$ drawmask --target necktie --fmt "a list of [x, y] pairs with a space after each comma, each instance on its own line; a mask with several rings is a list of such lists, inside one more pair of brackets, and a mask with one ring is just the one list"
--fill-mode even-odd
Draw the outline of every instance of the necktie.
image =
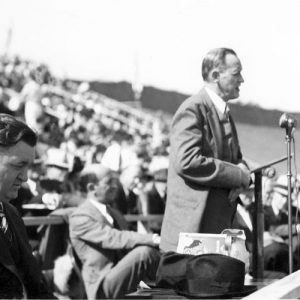
[[106, 212], [105, 217], [109, 223], [113, 225], [114, 223], [114, 218], [113, 218], [111, 209], [109, 205], [107, 205], [106, 208]]
[[7, 240], [11, 242], [12, 240], [12, 233], [10, 229], [9, 228], [8, 223], [4, 210], [3, 204], [4, 203], [0, 202], [0, 227], [3, 233]]
[[227, 119], [229, 119], [230, 114], [230, 110], [228, 104], [226, 103], [225, 109], [224, 113]]
[[116, 220], [115, 215], [113, 211], [111, 206], [109, 205], [107, 205], [107, 211], [112, 219], [113, 223], [112, 221], [112, 225], [115, 227], [113, 228], [120, 229], [120, 227], [117, 221]]

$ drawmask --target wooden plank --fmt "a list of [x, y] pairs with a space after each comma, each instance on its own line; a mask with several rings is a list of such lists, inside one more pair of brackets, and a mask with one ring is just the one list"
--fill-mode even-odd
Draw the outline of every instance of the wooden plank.
[[[25, 224], [25, 226], [30, 226], [49, 225], [60, 225], [65, 223], [64, 219], [62, 216], [56, 215], [47, 215], [49, 216], [33, 217], [23, 217], [23, 220]], [[128, 223], [129, 222], [136, 222], [140, 221], [144, 222], [153, 221], [162, 221], [163, 217], [163, 215], [126, 215], [124, 216]]]
[[65, 223], [63, 217], [61, 216], [43, 216], [39, 217], [35, 216], [37, 217], [23, 217], [23, 220], [25, 224], [25, 226], [31, 226], [48, 225], [60, 225]]
[[148, 221], [162, 221], [163, 217], [163, 215], [125, 215], [125, 219], [129, 222]]
[[295, 272], [262, 288], [246, 297], [242, 298], [247, 300], [262, 299], [299, 299], [300, 295], [300, 270]]

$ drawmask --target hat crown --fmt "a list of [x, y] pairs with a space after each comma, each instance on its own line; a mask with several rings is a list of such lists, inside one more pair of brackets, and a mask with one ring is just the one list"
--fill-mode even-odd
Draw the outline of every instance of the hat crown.
[[202, 255], [194, 256], [187, 262], [186, 276], [185, 289], [190, 293], [203, 293], [208, 295], [213, 293], [224, 294], [231, 292], [237, 292], [242, 290], [244, 285], [245, 268], [245, 264], [241, 261], [226, 255], [218, 254], [204, 254]]
[[182, 254], [170, 251], [163, 254], [161, 258], [157, 272], [156, 281], [157, 286], [161, 288], [168, 288], [175, 289], [178, 293], [188, 297], [197, 298], [205, 298], [246, 295], [256, 290], [255, 286], [244, 286], [245, 272], [245, 263], [235, 258], [225, 255], [214, 253], [195, 255]]

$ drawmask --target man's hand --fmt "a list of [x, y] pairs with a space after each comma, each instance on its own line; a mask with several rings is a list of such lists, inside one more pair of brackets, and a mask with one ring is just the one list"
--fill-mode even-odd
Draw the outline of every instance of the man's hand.
[[244, 189], [245, 188], [234, 188], [236, 189], [231, 189], [228, 196], [229, 201], [231, 205], [234, 205], [239, 195]]
[[242, 171], [242, 188], [247, 189], [249, 186], [251, 182], [251, 175], [250, 171], [247, 167], [247, 166], [242, 163], [240, 163], [237, 165]]

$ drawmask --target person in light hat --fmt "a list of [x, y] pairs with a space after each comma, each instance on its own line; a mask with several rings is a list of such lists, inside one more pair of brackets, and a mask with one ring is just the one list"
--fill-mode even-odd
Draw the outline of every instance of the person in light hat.
[[[152, 179], [147, 182], [139, 195], [139, 199], [140, 209], [141, 213], [145, 215], [153, 214], [162, 215], [164, 214], [167, 194], [167, 175], [168, 171], [165, 167], [157, 170], [152, 173]], [[152, 232], [160, 234], [162, 222], [154, 220], [147, 223], [147, 229]]]
[[[279, 193], [281, 195], [287, 198], [288, 198], [288, 179], [287, 175], [280, 175], [277, 179], [275, 183], [273, 185], [273, 192]], [[300, 182], [299, 178], [295, 178], [295, 176], [291, 176], [291, 196], [292, 206], [297, 207], [299, 208], [299, 204], [300, 205], [298, 200], [299, 196], [299, 188]]]
[[278, 225], [288, 224], [288, 191], [287, 182], [284, 178], [284, 176], [279, 176], [275, 182], [273, 182], [271, 194], [271, 201], [268, 205], [264, 205], [264, 223], [265, 231], [273, 231]]
[[[271, 201], [270, 205], [264, 205], [263, 209], [264, 213], [264, 232], [265, 260], [270, 264], [264, 267], [270, 269], [287, 273], [289, 273], [288, 262], [288, 238], [289, 234], [288, 221], [288, 194], [287, 177], [281, 174], [273, 184], [271, 196]], [[293, 243], [294, 253], [293, 260], [294, 269], [299, 269], [299, 259], [296, 251], [298, 236], [297, 231], [295, 226], [292, 226], [293, 239], [296, 239]], [[295, 224], [296, 220], [296, 208], [292, 206], [292, 223]], [[294, 192], [294, 189], [292, 189], [292, 196]]]
[[[287, 193], [287, 188], [285, 189], [274, 181], [270, 185], [268, 180], [269, 197], [271, 200], [264, 203], [264, 211], [265, 229], [263, 239], [264, 237], [264, 276], [271, 278], [281, 278], [285, 276], [289, 273], [288, 258], [288, 246], [286, 242], [287, 226], [287, 216], [285, 212], [286, 197]], [[234, 221], [234, 228], [239, 228], [245, 231], [246, 237], [246, 244], [247, 250], [251, 253], [250, 260], [250, 270], [252, 270], [252, 263], [253, 231], [254, 200], [254, 185], [251, 185], [249, 190], [240, 194], [241, 203], [238, 204], [237, 211]], [[296, 256], [295, 255], [294, 263], [295, 267], [298, 263]], [[278, 229], [285, 231], [286, 232], [278, 232]], [[272, 199], [274, 199], [273, 207], [272, 204]], [[275, 216], [275, 211], [279, 213]]]

